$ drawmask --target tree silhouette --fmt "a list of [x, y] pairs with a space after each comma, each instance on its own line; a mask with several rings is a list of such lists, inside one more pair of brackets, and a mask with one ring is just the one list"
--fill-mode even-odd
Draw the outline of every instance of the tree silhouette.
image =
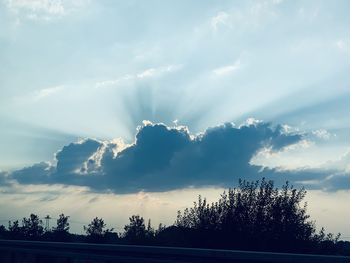
[[4, 225], [0, 225], [0, 238], [6, 238], [7, 236], [7, 231], [5, 226]]
[[104, 240], [106, 236], [110, 236], [108, 235], [113, 231], [113, 227], [112, 229], [105, 229], [106, 227], [106, 225], [103, 219], [101, 218], [95, 217], [87, 227], [85, 225], [84, 227], [84, 231], [85, 229], [87, 235], [88, 241], [96, 242], [100, 242]]
[[65, 216], [64, 214], [60, 214], [58, 219], [57, 220], [57, 225], [54, 229], [54, 232], [63, 233], [68, 233], [70, 228], [68, 220], [69, 218], [69, 216]]
[[47, 232], [46, 234], [50, 237], [51, 235], [51, 239], [59, 241], [69, 241], [71, 237], [70, 233], [69, 235], [69, 230], [70, 228], [68, 220], [69, 220], [69, 216], [65, 216], [64, 214], [60, 214], [58, 220], [57, 218], [57, 223], [55, 228], [54, 226], [52, 233]]
[[22, 226], [21, 229], [25, 237], [29, 239], [37, 239], [42, 236], [42, 235], [44, 231], [42, 224], [42, 220], [40, 220], [38, 216], [39, 215], [31, 214], [29, 218], [23, 218], [22, 222]]
[[18, 220], [12, 221], [14, 222], [9, 221], [8, 230], [8, 237], [11, 239], [22, 239], [24, 238], [24, 234], [22, 230], [22, 228], [19, 224], [19, 222]]
[[101, 218], [95, 217], [97, 218], [94, 218], [88, 226], [89, 227], [84, 226], [84, 230], [85, 230], [87, 235], [94, 236], [102, 236], [104, 233], [104, 229], [106, 226], [103, 219]]
[[124, 233], [124, 237], [128, 242], [135, 243], [143, 243], [150, 240], [151, 239], [155, 236], [156, 231], [152, 228], [151, 224], [151, 220], [148, 220], [148, 223], [146, 228], [144, 218], [138, 215], [132, 215], [129, 219], [129, 224], [124, 227], [125, 232]]

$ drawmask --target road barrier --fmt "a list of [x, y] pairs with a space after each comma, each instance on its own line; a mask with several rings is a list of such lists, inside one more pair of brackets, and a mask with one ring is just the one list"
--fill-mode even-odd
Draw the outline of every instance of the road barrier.
[[158, 263], [162, 262], [167, 263], [205, 263], [220, 262], [224, 263], [228, 262], [241, 263], [260, 263], [264, 262], [287, 263], [293, 262], [302, 263], [306, 262], [311, 263], [335, 263], [346, 262], [350, 263], [350, 257], [338, 256], [309, 255], [297, 254], [240, 251], [226, 250], [202, 249], [148, 246], [111, 245], [105, 244], [70, 243], [26, 241], [0, 240], [0, 263], [34, 263], [51, 262], [56, 263], [60, 262], [79, 263], [108, 263], [112, 262], [123, 263]]

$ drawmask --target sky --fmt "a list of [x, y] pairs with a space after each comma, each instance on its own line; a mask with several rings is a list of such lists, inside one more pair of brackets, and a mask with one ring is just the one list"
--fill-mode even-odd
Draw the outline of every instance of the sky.
[[102, 216], [113, 227], [122, 226], [133, 213], [139, 213], [157, 222], [173, 223], [178, 209], [190, 206], [199, 193], [214, 202], [223, 190], [235, 185], [240, 177], [249, 180], [272, 179], [279, 185], [287, 180], [299, 187], [308, 189], [309, 212], [317, 224], [331, 231], [343, 233], [343, 239], [350, 238], [350, 213], [344, 209], [350, 197], [350, 85], [350, 22], [348, 1], [298, 1], [276, 0], [244, 1], [181, 1], [0, 0], [0, 151], [0, 223], [35, 212], [41, 216], [65, 213], [71, 216], [73, 229], [77, 232], [95, 216]]

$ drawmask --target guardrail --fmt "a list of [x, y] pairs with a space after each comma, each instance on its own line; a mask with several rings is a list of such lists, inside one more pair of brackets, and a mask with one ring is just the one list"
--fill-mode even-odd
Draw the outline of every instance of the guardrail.
[[331, 263], [350, 262], [350, 257], [294, 254], [258, 252], [223, 250], [162, 247], [148, 246], [138, 246], [116, 245], [97, 244], [75, 243], [43, 242], [0, 240], [0, 263], [21, 263], [26, 262], [30, 263], [45, 262], [61, 262], [80, 263], [87, 262], [91, 263], [100, 262], [137, 263], [149, 262], [150, 263], [174, 263], [193, 262], [208, 263], [214, 262], [257, 263], [267, 262], [275, 263], [286, 263], [293, 262], [302, 263], [306, 262], [311, 263]]

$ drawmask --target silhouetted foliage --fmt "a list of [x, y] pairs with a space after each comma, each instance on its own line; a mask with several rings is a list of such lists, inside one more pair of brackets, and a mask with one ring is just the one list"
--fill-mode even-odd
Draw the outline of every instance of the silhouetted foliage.
[[20, 226], [19, 225], [19, 221], [17, 220], [13, 222], [9, 221], [9, 225], [8, 230], [9, 228], [10, 235], [13, 239], [17, 239], [21, 237], [22, 235], [22, 230]]
[[36, 240], [40, 238], [43, 235], [44, 231], [42, 224], [42, 220], [40, 220], [38, 216], [34, 214], [31, 214], [29, 218], [23, 218], [22, 221], [22, 225], [21, 230], [23, 234], [26, 238]]
[[130, 223], [124, 227], [125, 232], [124, 233], [124, 238], [130, 243], [143, 243], [153, 238], [155, 234], [155, 230], [152, 228], [150, 219], [148, 222], [147, 227], [145, 226], [145, 222], [143, 217], [141, 217], [138, 215], [134, 215], [129, 218]]
[[94, 218], [88, 226], [89, 227], [84, 226], [84, 230], [85, 230], [87, 235], [93, 236], [102, 236], [104, 233], [104, 229], [106, 226], [106, 225], [101, 217], [101, 219], [97, 217], [95, 218]]
[[172, 246], [251, 250], [305, 253], [335, 254], [350, 255], [350, 242], [339, 241], [340, 235], [327, 234], [323, 228], [317, 233], [315, 225], [307, 213], [307, 204], [303, 203], [306, 193], [305, 188], [297, 189], [287, 183], [280, 189], [274, 187], [273, 182], [264, 179], [260, 181], [250, 182], [240, 180], [237, 188], [230, 189], [222, 194], [216, 203], [208, 203], [206, 199], [199, 196], [198, 201], [192, 207], [179, 211], [174, 225], [167, 227], [161, 224], [156, 231], [152, 226], [149, 219], [146, 224], [144, 218], [139, 215], [132, 215], [129, 219], [129, 224], [125, 225], [121, 238], [111, 229], [107, 229], [103, 219], [96, 217], [84, 228], [86, 235], [69, 234], [69, 217], [61, 214], [57, 220], [57, 225], [50, 232], [49, 228], [44, 232], [40, 218], [32, 213], [29, 218], [23, 218], [21, 227], [18, 220], [9, 223], [8, 229], [0, 225], [0, 238], [9, 239], [21, 239], [59, 241], [131, 244]]
[[105, 229], [106, 227], [106, 225], [103, 219], [101, 218], [95, 217], [87, 227], [85, 225], [84, 227], [84, 231], [85, 229], [87, 235], [88, 241], [96, 242], [100, 242], [104, 241], [106, 237], [110, 235], [113, 230], [114, 229]]
[[64, 214], [60, 214], [58, 220], [57, 218], [56, 227], [53, 228], [52, 235], [54, 240], [63, 241], [69, 241], [71, 237], [70, 233], [69, 235], [69, 230], [70, 228], [68, 220], [69, 220], [69, 216], [65, 216]]
[[[240, 180], [238, 188], [230, 189], [222, 194], [218, 201], [210, 204], [200, 196], [198, 200], [192, 208], [186, 209], [182, 212], [179, 211], [175, 225], [186, 230], [195, 230], [195, 246], [232, 248], [241, 249], [308, 252], [313, 249], [315, 243], [322, 243], [328, 240], [334, 243], [338, 241], [331, 236], [324, 237], [320, 234], [316, 234], [316, 229], [313, 221], [309, 221], [309, 216], [306, 212], [307, 204], [301, 204], [307, 192], [303, 188], [298, 190], [286, 183], [281, 190], [275, 188], [273, 182], [263, 179], [262, 181], [250, 182]], [[202, 238], [206, 236], [212, 236], [209, 239]]]
[[0, 225], [0, 238], [6, 238], [7, 237], [7, 233], [6, 228], [4, 225]]
[[60, 214], [58, 219], [57, 220], [57, 225], [54, 229], [54, 232], [61, 233], [63, 232], [68, 233], [69, 231], [70, 226], [69, 225], [69, 221], [68, 223], [69, 216], [65, 216], [64, 214]]

